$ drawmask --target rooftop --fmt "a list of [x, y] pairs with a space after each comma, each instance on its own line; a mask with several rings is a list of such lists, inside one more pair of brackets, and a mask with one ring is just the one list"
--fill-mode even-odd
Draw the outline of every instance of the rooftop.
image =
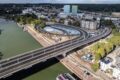
[[113, 59], [109, 57], [106, 57], [100, 61], [105, 62], [103, 63], [108, 64], [113, 61]]

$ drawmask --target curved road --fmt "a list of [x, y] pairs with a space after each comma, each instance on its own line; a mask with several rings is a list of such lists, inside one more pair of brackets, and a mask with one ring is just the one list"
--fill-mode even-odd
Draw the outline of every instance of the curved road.
[[83, 29], [82, 31], [84, 32], [81, 32], [85, 35], [81, 38], [80, 36], [74, 39], [66, 41], [65, 42], [50, 46], [45, 48], [39, 49], [25, 53], [21, 55], [18, 55], [9, 59], [4, 60], [0, 61], [0, 78], [4, 78], [13, 74], [14, 73], [24, 69], [26, 69], [33, 66], [34, 65], [38, 63], [46, 61], [47, 59], [61, 55], [63, 55], [70, 51], [79, 47], [82, 47], [87, 45], [98, 40], [107, 36], [111, 33], [112, 30], [110, 28], [106, 28], [100, 33], [102, 34], [97, 34], [99, 35], [93, 37], [89, 37], [85, 31]]

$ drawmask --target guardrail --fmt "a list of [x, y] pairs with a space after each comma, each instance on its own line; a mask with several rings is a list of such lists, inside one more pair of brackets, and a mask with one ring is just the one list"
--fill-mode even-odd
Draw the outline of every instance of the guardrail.
[[[57, 34], [57, 33], [51, 33], [51, 32], [48, 32], [40, 28], [39, 26], [36, 26], [36, 28], [40, 32], [45, 34], [49, 34], [49, 35], [57, 35], [57, 36], [81, 36], [81, 33], [80, 34]], [[71, 28], [71, 29], [73, 28], [74, 29], [78, 31], [81, 32], [81, 29], [80, 28], [74, 27], [73, 26], [69, 26], [69, 25], [63, 25], [63, 24], [51, 24], [50, 26], [52, 26], [52, 25], [61, 25], [61, 26], [64, 26], [68, 28]], [[49, 25], [48, 25], [49, 26]]]

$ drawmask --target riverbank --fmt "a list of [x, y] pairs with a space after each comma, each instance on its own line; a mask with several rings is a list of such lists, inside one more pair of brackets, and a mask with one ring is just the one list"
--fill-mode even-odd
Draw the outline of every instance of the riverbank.
[[[41, 45], [45, 47], [49, 46], [53, 44], [54, 44], [53, 41], [49, 40], [41, 34], [36, 31], [31, 27], [30, 28], [27, 24], [26, 29], [27, 27], [27, 32], [33, 36], [33, 38], [35, 38]], [[51, 44], [51, 43], [52, 43], [52, 44]]]
[[[5, 22], [1, 22], [0, 25], [0, 29], [2, 29], [2, 34], [0, 36], [0, 51], [4, 54], [2, 59], [8, 59], [10, 58], [28, 51], [34, 50], [39, 48], [42, 47], [38, 42], [38, 41], [34, 40], [36, 39], [32, 37], [27, 31], [23, 31], [23, 28], [22, 28], [15, 23], [17, 22], [10, 21], [6, 21], [5, 19]], [[22, 70], [14, 74], [7, 78], [3, 79], [4, 80], [55, 80], [55, 77], [61, 73], [66, 73], [68, 72], [69, 74], [69, 70], [62, 65], [57, 59], [52, 59], [50, 60], [49, 60], [43, 63], [38, 64], [27, 70]]]

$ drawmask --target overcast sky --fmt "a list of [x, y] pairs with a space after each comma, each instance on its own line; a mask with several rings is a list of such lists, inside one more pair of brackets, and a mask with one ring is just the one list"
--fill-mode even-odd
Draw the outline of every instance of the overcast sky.
[[117, 3], [120, 3], [120, 0], [0, 0], [0, 3], [101, 3], [108, 4], [115, 3], [113, 4]]

